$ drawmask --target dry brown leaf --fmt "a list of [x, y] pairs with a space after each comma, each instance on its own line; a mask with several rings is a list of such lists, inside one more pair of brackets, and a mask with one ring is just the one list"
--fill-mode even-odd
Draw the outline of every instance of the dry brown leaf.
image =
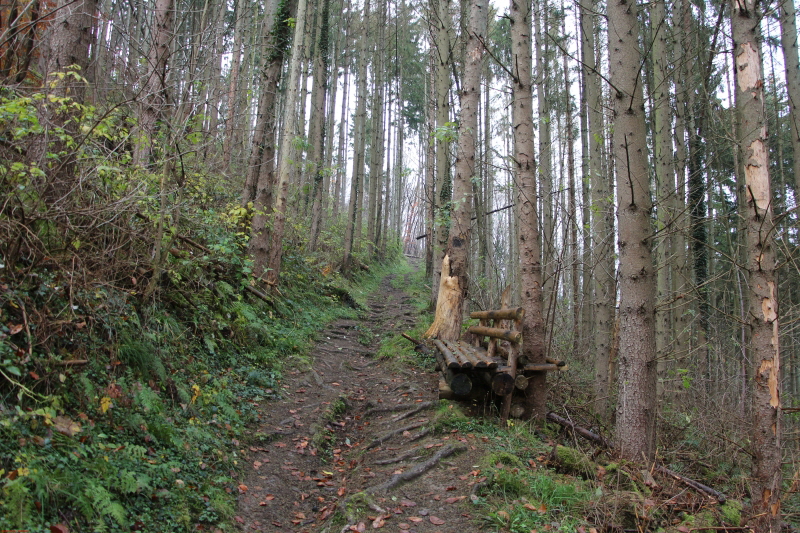
[[80, 433], [82, 429], [80, 424], [65, 416], [59, 415], [53, 419], [53, 427], [56, 431], [65, 435], [71, 437], [78, 433]]
[[423, 518], [414, 516], [412, 517], [407, 518], [412, 522], [418, 523], [423, 521]]
[[442, 525], [446, 523], [446, 521], [442, 519], [435, 516], [430, 516], [429, 519], [430, 522], [435, 525]]

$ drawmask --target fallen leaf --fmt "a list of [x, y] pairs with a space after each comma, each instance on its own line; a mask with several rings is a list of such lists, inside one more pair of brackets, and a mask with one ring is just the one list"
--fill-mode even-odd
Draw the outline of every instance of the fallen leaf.
[[399, 523], [398, 526], [401, 529], [410, 529], [411, 526], [409, 524], [405, 523]]
[[295, 515], [296, 518], [302, 520], [306, 519], [306, 515], [302, 512], [296, 512]]
[[466, 498], [466, 496], [459, 496], [457, 497], [451, 497], [446, 499], [445, 502], [445, 503], [452, 504], [462, 500]]
[[242, 517], [238, 516], [234, 516], [234, 519], [239, 523], [244, 523], [245, 521]]
[[400, 504], [405, 507], [413, 507], [417, 505], [416, 503], [412, 501], [407, 499], [402, 499], [404, 500], [401, 500]]
[[14, 335], [22, 331], [23, 327], [24, 327], [23, 324], [17, 324], [15, 325], [13, 324], [9, 326], [9, 333], [10, 335]]
[[379, 516], [373, 521], [372, 526], [373, 529], [377, 529], [382, 528], [385, 524], [385, 517], [383, 516]]
[[253, 464], [254, 469], [257, 470], [261, 467], [263, 463], [259, 461], [254, 461]]
[[510, 521], [510, 516], [508, 512], [502, 510], [497, 512], [497, 516], [507, 521]]
[[414, 516], [413, 517], [409, 517], [409, 520], [412, 522], [418, 523], [423, 521], [423, 518]]
[[105, 396], [101, 398], [100, 403], [100, 409], [102, 414], [105, 414], [109, 409], [112, 405], [111, 397]]
[[270, 501], [274, 500], [275, 498], [276, 497], [272, 494], [267, 494], [265, 498], [265, 500]]
[[71, 437], [78, 433], [80, 433], [82, 429], [80, 424], [65, 416], [59, 415], [53, 419], [53, 427], [56, 431], [65, 435]]
[[430, 522], [435, 525], [442, 525], [446, 523], [446, 521], [442, 519], [435, 516], [430, 516], [429, 519]]
[[69, 533], [69, 530], [67, 526], [63, 524], [54, 524], [50, 526], [50, 532], [53, 533]]
[[455, 486], [450, 486], [446, 488], [446, 491], [453, 491], [457, 490], [457, 487]]

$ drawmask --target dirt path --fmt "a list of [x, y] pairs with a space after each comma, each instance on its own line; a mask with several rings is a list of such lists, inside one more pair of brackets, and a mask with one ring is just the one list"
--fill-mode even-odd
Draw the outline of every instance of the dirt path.
[[[260, 424], [249, 448], [243, 451], [246, 465], [241, 482], [237, 517], [241, 531], [339, 533], [343, 531], [432, 532], [465, 532], [477, 530], [476, 521], [470, 514], [470, 487], [480, 480], [480, 474], [473, 466], [482, 454], [481, 443], [475, 436], [456, 433], [436, 434], [431, 426], [438, 403], [438, 379], [432, 368], [425, 371], [408, 368], [392, 371], [389, 364], [374, 358], [381, 337], [408, 330], [414, 325], [416, 313], [408, 296], [387, 278], [369, 300], [369, 314], [363, 321], [339, 320], [319, 333], [312, 369], [287, 373], [283, 383], [283, 399], [264, 405]], [[432, 467], [414, 479], [387, 489], [387, 485], [426, 467]], [[362, 344], [369, 331], [376, 333], [369, 345]]]

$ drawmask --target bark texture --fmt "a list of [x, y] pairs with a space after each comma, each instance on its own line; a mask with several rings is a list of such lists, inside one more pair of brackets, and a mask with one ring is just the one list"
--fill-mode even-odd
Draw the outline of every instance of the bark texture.
[[[520, 278], [522, 289], [522, 307], [526, 310], [522, 328], [523, 339], [522, 356], [530, 363], [545, 363], [545, 333], [542, 306], [542, 272], [539, 221], [536, 205], [536, 175], [535, 144], [533, 124], [531, 21], [531, 0], [511, 0], [512, 53], [515, 67], [513, 83], [512, 119], [514, 135], [514, 168], [519, 188], [517, 202], [520, 214], [519, 238]], [[525, 416], [544, 420], [546, 413], [546, 372], [532, 375], [525, 392], [528, 399]]]
[[751, 493], [751, 518], [749, 523], [756, 533], [777, 532], [781, 531], [781, 435], [780, 360], [778, 336], [778, 302], [771, 189], [768, 161], [768, 152], [761, 58], [757, 40], [760, 36], [760, 17], [754, 0], [732, 3], [732, 24], [737, 82], [735, 96], [740, 123], [738, 128], [740, 165], [744, 171], [746, 204], [746, 237], [749, 296], [749, 343], [750, 359], [755, 366], [752, 387], [753, 411], [753, 471]]
[[614, 119], [613, 154], [617, 179], [620, 281], [620, 314], [617, 411], [615, 440], [622, 456], [635, 460], [652, 460], [655, 449], [655, 408], [656, 376], [654, 310], [656, 277], [651, 250], [650, 216], [652, 207], [647, 152], [643, 94], [640, 69], [642, 64], [638, 41], [639, 24], [637, 18], [637, 5], [627, 0], [614, 0], [608, 4], [610, 77]]

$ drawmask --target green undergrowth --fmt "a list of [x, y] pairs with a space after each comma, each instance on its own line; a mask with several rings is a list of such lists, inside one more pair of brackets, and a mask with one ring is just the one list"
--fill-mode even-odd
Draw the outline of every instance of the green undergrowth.
[[428, 305], [429, 289], [425, 286], [426, 280], [423, 270], [414, 268], [406, 262], [402, 262], [399, 267], [392, 273], [391, 284], [396, 289], [402, 289], [411, 299], [411, 304], [415, 313], [416, 321], [414, 327], [409, 331], [392, 334], [383, 338], [377, 353], [378, 358], [388, 361], [397, 368], [410, 367], [433, 368], [434, 362], [433, 356], [416, 351], [414, 344], [400, 334], [404, 333], [420, 341], [433, 320], [433, 315], [429, 313]]
[[[455, 431], [481, 442], [482, 457], [474, 464], [478, 481], [469, 500], [477, 527], [484, 531], [500, 533], [522, 533], [554, 531], [584, 533], [607, 530], [631, 530], [676, 533], [688, 531], [713, 531], [725, 527], [740, 527], [742, 518], [743, 503], [730, 498], [724, 505], [694, 505], [690, 496], [685, 504], [664, 502], [675, 493], [664, 494], [659, 487], [652, 486], [646, 469], [638, 465], [612, 461], [608, 455], [602, 453], [596, 459], [571, 445], [561, 444], [557, 428], [544, 427], [536, 430], [527, 422], [513, 421], [505, 428], [498, 426], [496, 418], [484, 419], [467, 416], [456, 403], [442, 400], [435, 415], [437, 433], [448, 435]], [[686, 493], [681, 486], [677, 498]], [[661, 480], [665, 487], [670, 480]]]
[[[167, 267], [165, 288], [145, 305], [135, 292], [115, 289], [110, 285], [69, 293], [56, 273], [44, 271], [13, 288], [5, 284], [0, 309], [3, 359], [0, 391], [0, 530], [48, 531], [59, 523], [74, 531], [192, 531], [202, 528], [230, 530], [238, 492], [237, 477], [248, 424], [255, 423], [262, 405], [280, 395], [282, 374], [288, 366], [304, 365], [315, 333], [327, 322], [340, 317], [357, 318], [362, 311], [342, 294], [351, 294], [361, 302], [391, 267], [379, 267], [352, 282], [324, 274], [300, 256], [286, 256], [279, 293], [270, 295], [269, 303], [242, 290], [248, 279], [246, 265], [235, 264], [235, 254], [230, 254], [224, 267], [238, 274], [219, 275], [220, 269], [205, 269], [211, 258], [175, 259]], [[26, 317], [56, 315], [39, 327]], [[217, 265], [226, 250], [215, 250]]]

